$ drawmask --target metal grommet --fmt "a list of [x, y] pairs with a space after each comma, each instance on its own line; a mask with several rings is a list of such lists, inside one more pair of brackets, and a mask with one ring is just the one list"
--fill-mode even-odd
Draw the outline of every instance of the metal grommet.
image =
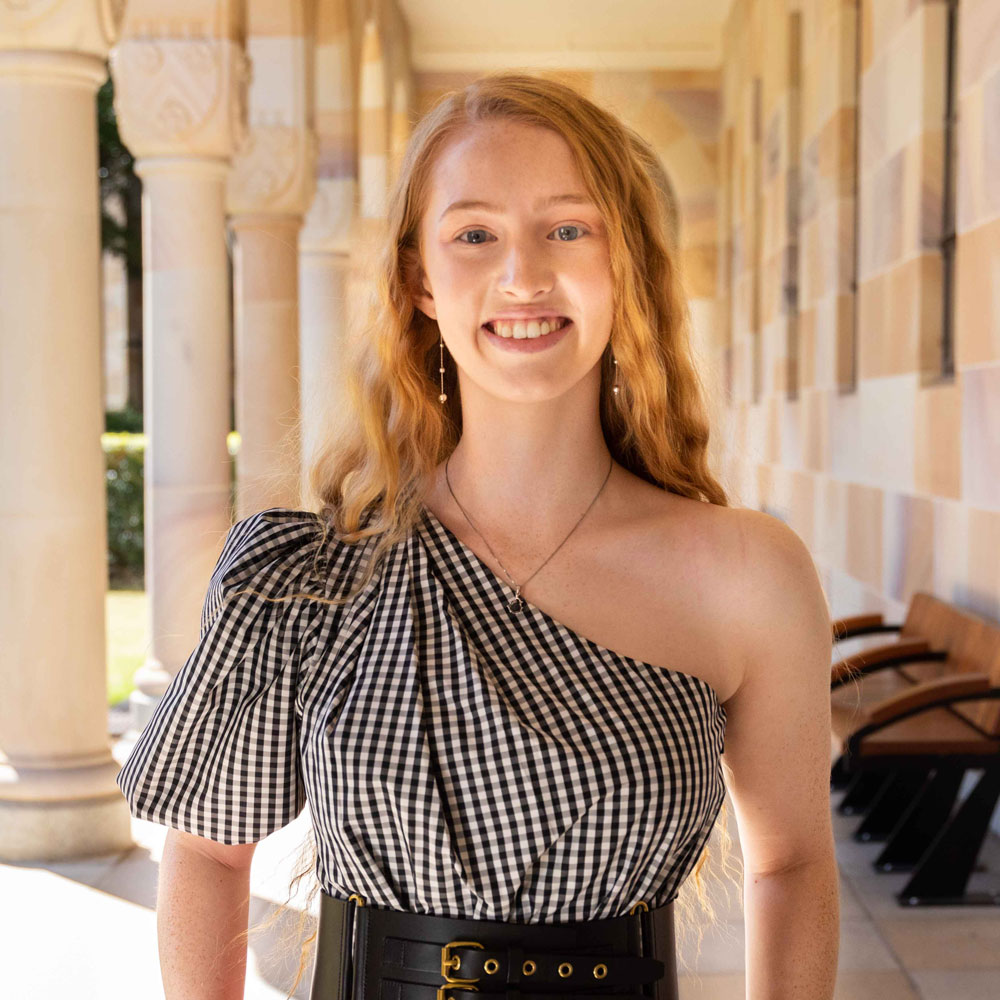
[[499, 968], [499, 964], [496, 959], [490, 958], [484, 964], [484, 971], [489, 974], [493, 974], [497, 972]]
[[522, 970], [522, 974], [526, 975], [530, 975], [535, 972], [537, 967], [535, 962], [531, 960], [527, 960], [523, 963]]
[[593, 972], [594, 978], [601, 979], [606, 977], [608, 969], [606, 965], [602, 964], [594, 965]]
[[565, 978], [571, 975], [574, 970], [570, 962], [564, 962], [559, 965], [558, 970], [559, 977]]
[[649, 912], [649, 905], [644, 901], [640, 900], [629, 911], [630, 915], [635, 913], [640, 907], [645, 910]]

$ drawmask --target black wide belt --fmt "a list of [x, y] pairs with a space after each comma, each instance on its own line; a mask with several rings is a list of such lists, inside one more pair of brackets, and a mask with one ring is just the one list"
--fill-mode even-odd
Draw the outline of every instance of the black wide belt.
[[678, 1000], [673, 903], [650, 910], [644, 901], [636, 904], [628, 914], [598, 920], [543, 924], [456, 918], [394, 910], [367, 904], [355, 894], [345, 901], [321, 891], [320, 915], [310, 1000], [516, 1000], [520, 997], [557, 995], [565, 1000], [608, 995], [624, 998]]

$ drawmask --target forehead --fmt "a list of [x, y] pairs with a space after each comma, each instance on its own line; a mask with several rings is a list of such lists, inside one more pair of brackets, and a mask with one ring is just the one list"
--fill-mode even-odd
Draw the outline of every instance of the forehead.
[[520, 205], [529, 205], [548, 195], [572, 191], [587, 195], [587, 190], [569, 144], [561, 135], [547, 128], [513, 121], [491, 121], [474, 124], [447, 143], [439, 153], [430, 173], [428, 208], [434, 219], [448, 203], [462, 199], [477, 199], [494, 203], [512, 211]]

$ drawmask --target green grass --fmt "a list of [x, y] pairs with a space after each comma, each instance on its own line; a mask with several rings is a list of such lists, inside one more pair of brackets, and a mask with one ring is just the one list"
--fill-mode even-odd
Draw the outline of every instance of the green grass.
[[147, 655], [149, 643], [146, 631], [146, 615], [147, 597], [144, 590], [108, 590], [106, 597], [107, 678], [107, 690], [108, 704], [112, 705], [128, 697], [134, 687], [133, 677]]

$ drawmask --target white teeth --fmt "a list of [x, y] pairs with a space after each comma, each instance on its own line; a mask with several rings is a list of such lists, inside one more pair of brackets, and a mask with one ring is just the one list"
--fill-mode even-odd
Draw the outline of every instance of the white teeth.
[[515, 321], [496, 321], [491, 324], [496, 335], [507, 338], [520, 339], [536, 339], [562, 327], [568, 321], [564, 319], [555, 319], [551, 323], [547, 320]]

